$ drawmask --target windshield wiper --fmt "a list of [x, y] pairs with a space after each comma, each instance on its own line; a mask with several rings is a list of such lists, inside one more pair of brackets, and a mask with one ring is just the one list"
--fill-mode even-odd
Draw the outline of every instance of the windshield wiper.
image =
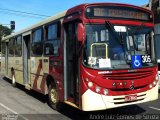
[[136, 30], [133, 32], [131, 33], [135, 34], [137, 32], [141, 31], [143, 28], [145, 23], [143, 21], [140, 26], [138, 26]]
[[122, 41], [123, 38], [121, 32], [120, 35], [116, 33], [116, 31], [113, 26], [109, 21], [105, 21], [106, 24], [105, 24], [107, 28], [109, 28], [114, 35], [114, 36], [116, 39], [116, 40], [121, 46], [124, 53], [124, 58], [125, 56], [125, 48], [123, 44], [123, 39]]
[[119, 38], [121, 38], [115, 31], [115, 30], [113, 26], [109, 21], [105, 21], [106, 24], [105, 24], [107, 28], [109, 28], [114, 35], [115, 35], [116, 39], [120, 45], [121, 44], [123, 43], [120, 41], [123, 41]]

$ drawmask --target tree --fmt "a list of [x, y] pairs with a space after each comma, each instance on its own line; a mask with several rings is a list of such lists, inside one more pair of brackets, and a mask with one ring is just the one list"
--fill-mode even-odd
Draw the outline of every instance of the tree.
[[1, 50], [1, 43], [2, 37], [4, 37], [11, 34], [12, 30], [5, 26], [1, 25], [0, 26], [0, 52]]

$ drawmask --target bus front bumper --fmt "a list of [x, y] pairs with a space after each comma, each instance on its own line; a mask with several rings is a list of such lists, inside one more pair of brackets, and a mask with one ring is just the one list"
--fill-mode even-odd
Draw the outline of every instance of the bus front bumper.
[[125, 96], [127, 95], [115, 96], [107, 96], [99, 94], [98, 94], [94, 92], [89, 89], [82, 95], [82, 110], [85, 111], [90, 111], [103, 110], [113, 108], [129, 105], [135, 104], [142, 103], [155, 100], [158, 99], [158, 83], [155, 87], [145, 92], [137, 93], [137, 100], [132, 102], [126, 102], [125, 100]]

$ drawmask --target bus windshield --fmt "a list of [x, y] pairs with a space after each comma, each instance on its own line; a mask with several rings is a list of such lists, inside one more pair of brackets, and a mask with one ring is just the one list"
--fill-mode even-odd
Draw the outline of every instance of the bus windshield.
[[141, 26], [113, 26], [113, 29], [110, 28], [112, 27], [108, 27], [104, 24], [99, 25], [97, 24], [87, 24], [86, 27], [86, 38], [84, 47], [83, 58], [83, 63], [88, 67], [96, 69], [117, 69], [132, 68], [132, 56], [137, 56], [135, 55], [141, 56], [141, 61], [143, 62], [141, 67], [145, 67], [154, 66], [156, 62], [154, 55], [152, 44], [153, 40], [152, 34], [153, 30], [153, 28]]

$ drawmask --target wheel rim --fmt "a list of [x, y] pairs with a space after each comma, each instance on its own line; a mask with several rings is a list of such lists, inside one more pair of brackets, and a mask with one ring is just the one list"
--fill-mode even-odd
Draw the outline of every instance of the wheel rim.
[[51, 91], [51, 101], [54, 103], [58, 102], [57, 101], [57, 94], [56, 90], [52, 88]]

